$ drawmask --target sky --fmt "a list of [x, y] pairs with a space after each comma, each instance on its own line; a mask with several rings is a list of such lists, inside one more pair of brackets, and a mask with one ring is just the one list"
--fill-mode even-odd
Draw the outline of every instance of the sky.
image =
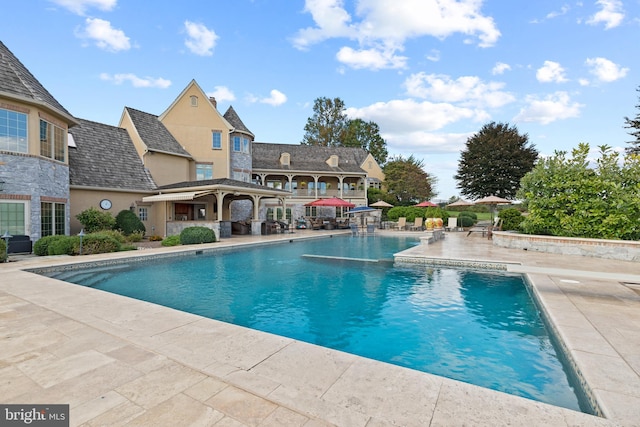
[[467, 140], [489, 122], [506, 123], [526, 135], [542, 156], [570, 150], [587, 141], [594, 151], [604, 143], [622, 152], [632, 138], [624, 127], [624, 118], [637, 116], [640, 91], [640, 0], [352, 0], [155, 0], [28, 0], [4, 4], [0, 39], [73, 116], [116, 126], [125, 106], [160, 115], [192, 80], [217, 101], [221, 114], [231, 105], [259, 142], [300, 144], [316, 98], [342, 98], [348, 117], [377, 122], [391, 156], [415, 157], [436, 180], [436, 200], [461, 195], [454, 176]]

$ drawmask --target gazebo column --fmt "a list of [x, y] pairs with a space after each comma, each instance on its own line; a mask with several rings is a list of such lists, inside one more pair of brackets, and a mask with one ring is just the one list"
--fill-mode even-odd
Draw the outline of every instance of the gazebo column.
[[259, 204], [262, 197], [257, 195], [252, 195], [253, 207], [253, 212], [251, 222], [251, 235], [261, 235], [262, 229], [261, 231], [262, 222], [259, 217]]

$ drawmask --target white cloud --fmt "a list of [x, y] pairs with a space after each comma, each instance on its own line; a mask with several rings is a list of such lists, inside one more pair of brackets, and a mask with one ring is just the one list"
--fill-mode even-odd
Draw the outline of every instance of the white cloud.
[[391, 50], [383, 51], [373, 49], [355, 50], [349, 47], [342, 47], [336, 55], [338, 61], [355, 69], [367, 68], [375, 70], [382, 69], [391, 69], [406, 68], [407, 57], [397, 56]]
[[547, 14], [545, 18], [547, 19], [551, 19], [567, 14], [570, 9], [571, 8], [567, 5], [563, 5], [559, 11], [553, 11]]
[[500, 62], [497, 62], [493, 68], [492, 70], [492, 74], [495, 75], [500, 75], [504, 73], [506, 71], [510, 71], [512, 67], [508, 64]]
[[622, 2], [619, 0], [597, 0], [596, 3], [601, 6], [601, 10], [600, 10], [587, 20], [587, 24], [596, 25], [600, 23], [604, 23], [606, 29], [614, 28], [620, 25], [625, 16]]
[[103, 80], [112, 82], [115, 84], [120, 85], [127, 81], [130, 82], [133, 87], [146, 88], [167, 88], [171, 85], [171, 81], [166, 79], [146, 77], [142, 78], [138, 77], [134, 74], [130, 73], [115, 74], [113, 75], [106, 73], [102, 73], [99, 77]]
[[78, 15], [84, 15], [87, 9], [94, 7], [100, 10], [105, 11], [109, 11], [113, 9], [117, 5], [117, 0], [49, 0], [53, 3], [63, 7], [72, 12]]
[[256, 102], [262, 103], [274, 106], [278, 106], [284, 104], [287, 100], [287, 96], [283, 93], [275, 89], [270, 91], [270, 96], [265, 98], [259, 98], [253, 95], [248, 95], [248, 101], [253, 103]]
[[102, 49], [113, 52], [130, 49], [131, 45], [129, 39], [122, 30], [116, 29], [112, 27], [110, 22], [108, 21], [96, 18], [87, 18], [85, 21], [85, 27], [83, 31], [76, 32], [77, 37], [90, 39], [94, 40], [95, 44]]
[[464, 147], [466, 140], [472, 134], [468, 133], [436, 133], [419, 131], [415, 131], [406, 134], [380, 133], [387, 143], [389, 151], [405, 155], [409, 154], [431, 156], [437, 153], [459, 153]]
[[449, 124], [462, 120], [471, 120], [478, 121], [487, 120], [489, 116], [485, 111], [465, 108], [446, 103], [432, 103], [427, 101], [419, 102], [409, 99], [404, 100], [393, 100], [386, 102], [378, 102], [364, 108], [346, 108], [345, 113], [351, 118], [359, 118], [376, 122], [385, 133], [402, 134], [418, 131], [432, 131], [440, 129]]
[[426, 58], [431, 61], [434, 62], [438, 62], [440, 59], [440, 51], [436, 49], [432, 49], [429, 54], [426, 55]]
[[502, 91], [505, 83], [495, 82], [484, 83], [478, 76], [463, 76], [454, 80], [445, 75], [428, 74], [422, 72], [409, 76], [403, 83], [409, 96], [451, 103], [459, 103], [463, 106], [469, 106], [497, 108], [515, 101], [515, 97], [510, 93]]
[[234, 101], [236, 98], [234, 93], [229, 89], [225, 86], [215, 86], [213, 92], [207, 93], [207, 96], [215, 98], [218, 102], [230, 101]]
[[546, 83], [551, 82], [560, 83], [568, 81], [565, 75], [565, 71], [563, 67], [558, 63], [553, 61], [545, 61], [543, 67], [539, 68], [536, 73], [536, 77], [538, 81]]
[[537, 122], [543, 124], [548, 124], [554, 121], [558, 120], [578, 117], [581, 109], [583, 105], [575, 102], [571, 102], [569, 95], [565, 92], [559, 91], [552, 94], [548, 95], [542, 99], [536, 96], [526, 96], [527, 105], [521, 109], [519, 113], [513, 120], [517, 122]]
[[192, 22], [187, 20], [184, 24], [188, 37], [185, 41], [186, 47], [193, 53], [200, 56], [211, 56], [218, 37], [214, 31], [209, 29], [202, 24]]
[[599, 80], [603, 82], [611, 82], [625, 77], [630, 68], [623, 68], [608, 59], [600, 57], [595, 58], [589, 58], [584, 62], [590, 69], [590, 73], [594, 75]]
[[307, 49], [312, 45], [331, 38], [346, 38], [357, 42], [358, 47], [343, 47], [337, 57], [347, 65], [362, 68], [367, 66], [380, 68], [381, 61], [386, 60], [384, 68], [399, 68], [407, 60], [395, 54], [402, 51], [405, 40], [429, 36], [443, 39], [458, 33], [467, 36], [467, 43], [472, 41], [483, 47], [493, 46], [501, 35], [492, 18], [482, 15], [480, 11], [483, 2], [476, 0], [406, 0], [394, 3], [394, 7], [389, 7], [388, 0], [361, 0], [356, 3], [354, 17], [345, 9], [343, 0], [305, 0], [305, 11], [311, 14], [316, 26], [300, 29], [293, 39], [293, 45], [299, 49]]

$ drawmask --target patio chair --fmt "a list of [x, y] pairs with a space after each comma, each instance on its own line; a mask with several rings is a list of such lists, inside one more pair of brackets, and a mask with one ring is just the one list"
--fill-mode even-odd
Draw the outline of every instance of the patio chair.
[[475, 226], [471, 227], [468, 231], [467, 238], [471, 233], [478, 232], [482, 233], [483, 238], [484, 237], [488, 231], [489, 226], [491, 225], [490, 221], [486, 221], [482, 222], [478, 222]]
[[398, 220], [396, 227], [397, 230], [406, 230], [406, 217], [399, 217]]
[[458, 227], [457, 224], [458, 218], [453, 216], [448, 218], [448, 223], [446, 227], [445, 226], [445, 231], [458, 231]]
[[495, 218], [493, 225], [489, 226], [487, 232], [488, 236], [488, 240], [492, 238], [493, 231], [501, 231], [502, 229], [502, 224], [503, 220], [500, 218]]
[[413, 224], [410, 229], [413, 231], [413, 230], [422, 231], [423, 229], [423, 218], [421, 217], [416, 217], [414, 222], [414, 226]]

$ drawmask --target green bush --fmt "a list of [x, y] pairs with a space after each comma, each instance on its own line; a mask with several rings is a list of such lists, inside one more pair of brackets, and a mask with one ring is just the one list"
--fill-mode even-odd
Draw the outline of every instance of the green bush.
[[92, 207], [79, 213], [76, 217], [83, 227], [86, 233], [91, 233], [103, 230], [110, 230], [114, 228], [117, 220], [108, 212], [99, 212], [96, 208]]
[[464, 215], [462, 216], [458, 216], [458, 226], [463, 227], [469, 227], [474, 226], [475, 222], [473, 218], [469, 216]]
[[442, 218], [444, 223], [448, 222], [449, 213], [438, 207], [432, 207], [426, 208], [411, 206], [398, 206], [390, 209], [387, 214], [388, 219], [392, 221], [397, 221], [401, 217], [405, 217], [408, 223], [413, 223], [416, 217], [429, 218]]
[[61, 239], [67, 239], [69, 236], [59, 235], [52, 235], [46, 236], [41, 238], [34, 243], [33, 248], [33, 253], [38, 256], [44, 256], [49, 255], [49, 246], [51, 243]]
[[116, 228], [122, 231], [122, 232], [126, 237], [134, 233], [140, 233], [144, 235], [146, 229], [144, 225], [137, 215], [133, 212], [129, 210], [122, 210], [117, 214], [116, 219]]
[[[108, 233], [93, 233], [85, 236], [83, 240], [82, 251], [83, 256], [84, 255], [115, 252], [120, 251], [122, 245], [119, 241]], [[77, 236], [73, 236], [74, 239], [73, 254], [79, 254], [80, 242], [79, 238]]]
[[499, 217], [503, 220], [502, 229], [505, 230], [519, 230], [521, 222], [524, 220], [524, 216], [522, 214], [518, 209], [514, 208], [508, 208], [499, 212]]
[[161, 241], [161, 245], [167, 247], [180, 245], [180, 235], [174, 235], [172, 236], [168, 236]]
[[109, 236], [113, 238], [122, 244], [126, 243], [128, 239], [128, 238], [124, 236], [122, 232], [119, 230], [102, 230], [98, 233], [105, 236]]
[[463, 211], [458, 214], [458, 218], [463, 217], [471, 217], [474, 222], [477, 221], [478, 218], [476, 213], [471, 211]]
[[129, 242], [139, 242], [143, 240], [144, 236], [145, 235], [141, 232], [135, 232], [128, 235], [126, 240]]
[[0, 239], [0, 262], [5, 262], [7, 258], [7, 250], [6, 243], [4, 239]]
[[79, 245], [79, 237], [75, 236], [61, 236], [55, 236], [57, 238], [50, 241], [48, 245], [47, 255], [74, 255], [74, 241], [76, 238]]
[[198, 244], [215, 242], [215, 236], [214, 231], [206, 227], [198, 226], [188, 227], [183, 230], [180, 235], [180, 243], [184, 245], [191, 244]]

